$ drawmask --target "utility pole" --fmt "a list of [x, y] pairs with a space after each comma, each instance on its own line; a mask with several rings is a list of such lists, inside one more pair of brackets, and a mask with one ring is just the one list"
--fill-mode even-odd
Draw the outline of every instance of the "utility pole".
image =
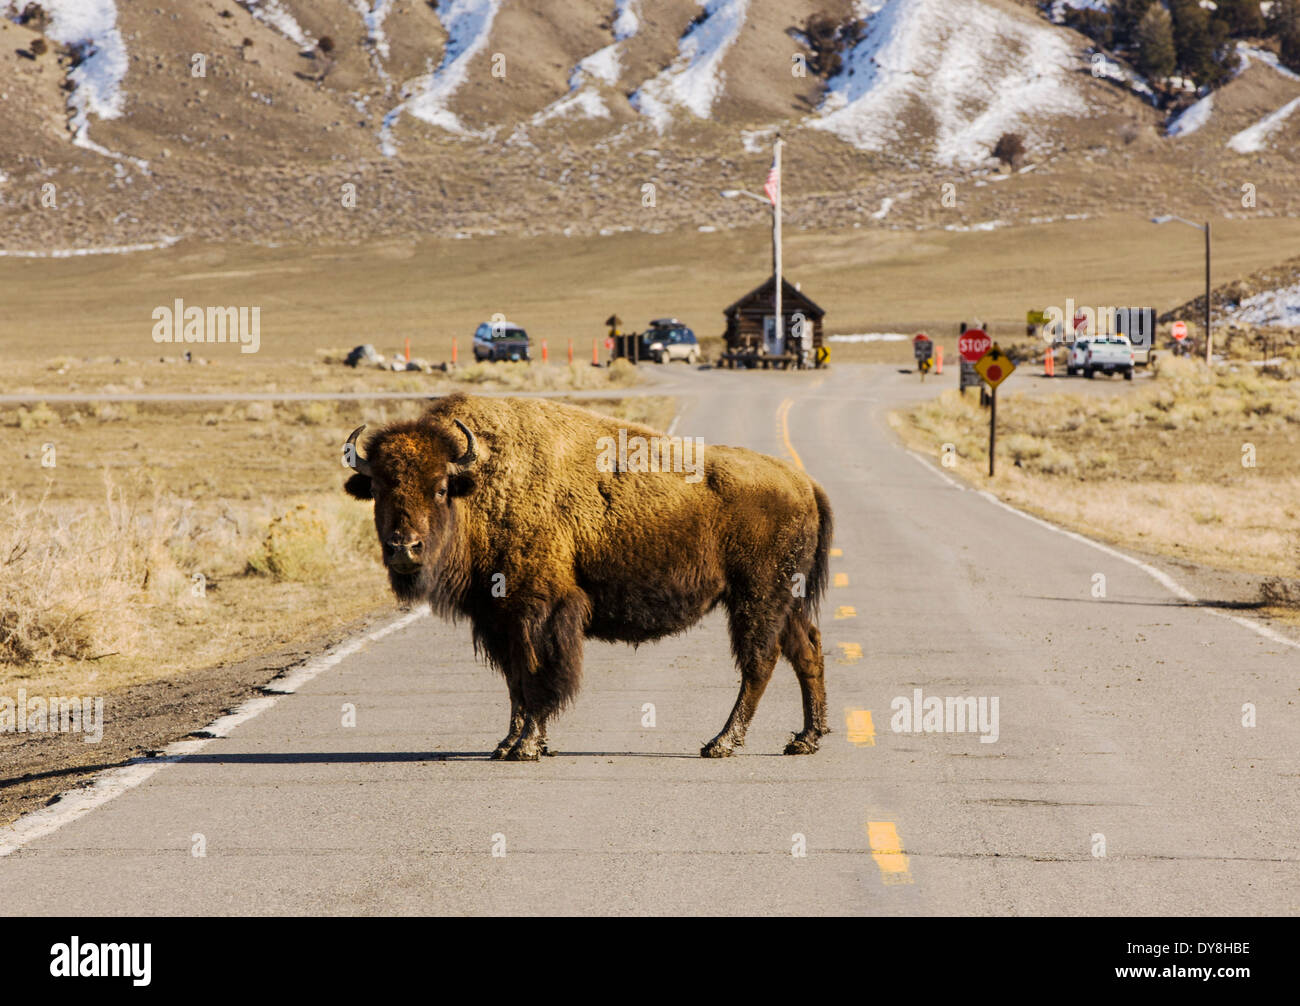
[[1205, 362], [1208, 368], [1211, 364], [1212, 343], [1211, 330], [1211, 234], [1210, 222], [1208, 219], [1204, 225], [1205, 241], [1205, 261], [1206, 277], [1205, 300]]
[[773, 219], [773, 254], [775, 330], [775, 344], [784, 352], [783, 306], [782, 297], [782, 257], [781, 204], [783, 188], [783, 179], [781, 173], [781, 152], [784, 141], [778, 136], [774, 143], [774, 168], [777, 179], [777, 187], [772, 209]]

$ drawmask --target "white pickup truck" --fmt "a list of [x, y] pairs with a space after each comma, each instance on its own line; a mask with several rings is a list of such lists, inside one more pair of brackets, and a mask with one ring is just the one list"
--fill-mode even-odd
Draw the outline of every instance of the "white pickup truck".
[[1126, 380], [1133, 380], [1135, 360], [1134, 348], [1125, 336], [1111, 336], [1103, 338], [1086, 338], [1076, 341], [1071, 345], [1067, 361], [1067, 373], [1071, 376], [1081, 372], [1088, 378], [1093, 378], [1098, 371], [1109, 374], [1121, 372]]

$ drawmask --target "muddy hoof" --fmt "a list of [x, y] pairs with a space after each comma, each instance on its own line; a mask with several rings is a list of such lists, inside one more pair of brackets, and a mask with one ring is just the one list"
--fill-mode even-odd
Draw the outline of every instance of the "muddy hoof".
[[715, 740], [705, 745], [701, 750], [701, 756], [705, 758], [720, 758], [731, 757], [734, 753], [734, 749]]
[[818, 749], [818, 739], [798, 736], [794, 736], [786, 746], [783, 753], [786, 755], [809, 755], [815, 753]]
[[543, 757], [554, 757], [555, 753], [548, 748], [547, 744], [543, 743], [540, 748], [540, 752]]
[[539, 760], [540, 754], [538, 746], [534, 743], [525, 744], [524, 742], [518, 742], [504, 756], [504, 760], [511, 761], [526, 761], [531, 762]]

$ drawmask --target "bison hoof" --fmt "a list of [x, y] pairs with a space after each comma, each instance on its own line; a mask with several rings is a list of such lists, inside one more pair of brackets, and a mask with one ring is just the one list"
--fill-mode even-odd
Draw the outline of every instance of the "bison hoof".
[[704, 746], [701, 750], [701, 756], [705, 758], [723, 758], [732, 756], [734, 753], [734, 748], [724, 744], [715, 739]]
[[521, 741], [513, 746], [504, 756], [504, 760], [513, 761], [538, 761], [543, 748], [535, 742], [525, 742]]
[[513, 746], [511, 743], [502, 742], [494, 749], [490, 756], [490, 760], [504, 760]]
[[819, 740], [818, 736], [797, 735], [792, 737], [784, 750], [784, 755], [809, 755], [817, 752], [819, 745]]

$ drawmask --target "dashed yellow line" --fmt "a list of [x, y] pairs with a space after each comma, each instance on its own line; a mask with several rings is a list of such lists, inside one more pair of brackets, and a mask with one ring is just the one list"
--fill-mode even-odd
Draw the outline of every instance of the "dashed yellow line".
[[914, 883], [910, 872], [909, 857], [904, 853], [901, 839], [893, 822], [874, 822], [870, 821], [865, 824], [873, 858], [880, 870], [882, 882], [888, 885]]
[[804, 466], [800, 457], [791, 442], [789, 434], [788, 417], [790, 409], [794, 403], [794, 399], [786, 398], [778, 408], [778, 422], [785, 448], [793, 460], [796, 466], [802, 470]]
[[843, 556], [843, 552], [841, 548], [831, 548], [829, 552], [830, 557], [834, 557], [838, 558]]
[[857, 746], [875, 746], [875, 731], [870, 709], [863, 709], [845, 708], [847, 735], [849, 742]]
[[849, 584], [849, 579], [847, 574], [843, 573], [834, 573], [832, 584], [835, 587], [847, 587]]
[[842, 652], [841, 662], [847, 664], [852, 664], [857, 662], [862, 659], [863, 655], [862, 649], [860, 644], [851, 642], [842, 642], [838, 644]]
[[856, 617], [856, 610], [853, 606], [847, 605], [841, 605], [835, 610], [834, 619], [837, 620], [848, 619]]

